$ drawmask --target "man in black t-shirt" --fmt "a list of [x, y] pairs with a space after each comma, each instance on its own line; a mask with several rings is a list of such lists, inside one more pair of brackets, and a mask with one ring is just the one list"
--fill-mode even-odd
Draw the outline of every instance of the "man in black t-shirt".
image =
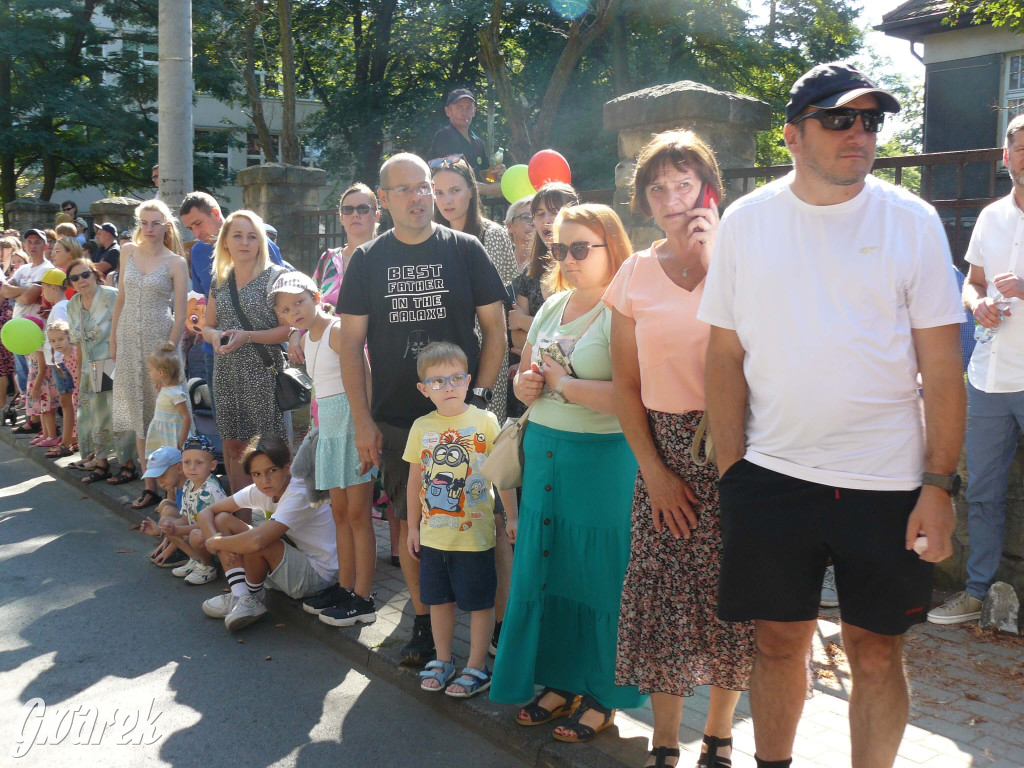
[[[431, 341], [447, 340], [457, 344], [467, 353], [472, 380], [469, 401], [485, 409], [505, 354], [504, 285], [478, 239], [433, 223], [433, 189], [428, 165], [416, 155], [402, 153], [390, 158], [381, 168], [378, 194], [382, 206], [390, 211], [395, 227], [355, 251], [342, 283], [337, 307], [341, 320], [341, 363], [343, 380], [352, 413], [362, 472], [374, 465], [381, 469], [382, 482], [401, 524], [401, 566], [416, 615], [412, 640], [402, 649], [403, 663], [420, 666], [435, 656], [428, 609], [419, 600], [419, 567], [405, 546], [408, 530], [406, 495], [409, 465], [402, 458], [411, 423], [432, 409], [431, 402], [417, 393], [416, 356]], [[368, 347], [371, 371], [372, 409], [368, 400], [364, 375], [364, 344]], [[483, 340], [478, 343], [473, 324], [478, 318]]]
[[476, 113], [476, 100], [471, 91], [464, 88], [452, 90], [446, 100], [445, 112], [449, 120], [449, 124], [435, 133], [428, 154], [428, 160], [456, 155], [462, 155], [475, 172], [479, 194], [494, 197], [502, 197], [500, 180], [505, 169], [504, 165], [496, 165], [493, 183], [486, 181], [484, 173], [490, 166], [482, 140], [470, 127]]
[[101, 250], [96, 253], [94, 260], [97, 269], [105, 275], [112, 271], [116, 272], [119, 268], [120, 249], [117, 243], [117, 229], [112, 223], [107, 222], [100, 225], [96, 231], [95, 239]]

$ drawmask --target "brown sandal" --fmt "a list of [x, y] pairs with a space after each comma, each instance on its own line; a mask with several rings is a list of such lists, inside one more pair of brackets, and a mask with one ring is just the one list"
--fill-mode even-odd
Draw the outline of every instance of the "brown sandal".
[[[523, 726], [533, 726], [545, 724], [554, 720], [570, 716], [580, 703], [581, 697], [567, 691], [546, 687], [529, 703], [521, 708], [516, 717], [516, 722]], [[564, 700], [563, 704], [551, 710], [541, 706], [538, 702], [548, 693], [553, 693], [559, 696]]]

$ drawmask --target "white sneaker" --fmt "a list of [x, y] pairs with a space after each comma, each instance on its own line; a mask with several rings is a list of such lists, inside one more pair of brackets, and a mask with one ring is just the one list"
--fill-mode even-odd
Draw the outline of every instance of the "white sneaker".
[[225, 619], [225, 626], [228, 631], [232, 632], [246, 627], [260, 619], [268, 611], [261, 600], [250, 594], [237, 599]]
[[927, 614], [928, 621], [935, 624], [946, 625], [981, 619], [980, 618], [983, 601], [976, 598], [965, 591], [961, 591], [948, 598], [942, 605], [935, 608]]
[[203, 602], [202, 607], [203, 612], [208, 616], [212, 618], [223, 619], [227, 617], [231, 610], [234, 597], [230, 592], [217, 595]]
[[186, 577], [198, 566], [202, 564], [197, 560], [191, 558], [185, 563], [171, 570], [172, 575], [179, 578]]
[[829, 565], [826, 569], [823, 580], [820, 596], [820, 606], [830, 608], [839, 606], [839, 600], [836, 587], [834, 565]]
[[199, 585], [209, 583], [217, 578], [217, 568], [212, 564], [208, 566], [198, 563], [194, 569], [185, 577], [185, 583], [191, 585]]

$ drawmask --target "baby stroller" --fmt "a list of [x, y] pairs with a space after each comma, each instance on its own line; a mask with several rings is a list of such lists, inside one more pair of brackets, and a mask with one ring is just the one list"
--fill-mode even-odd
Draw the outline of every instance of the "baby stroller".
[[7, 401], [3, 407], [2, 418], [0, 418], [0, 426], [8, 423], [11, 427], [16, 426], [18, 415], [16, 405], [18, 394], [16, 391], [9, 391]]
[[218, 435], [209, 387], [204, 379], [196, 377], [189, 380], [187, 384], [188, 394], [192, 409], [193, 424], [196, 433], [204, 435], [210, 439], [214, 446], [218, 465], [216, 472], [220, 474], [225, 473], [222, 441]]

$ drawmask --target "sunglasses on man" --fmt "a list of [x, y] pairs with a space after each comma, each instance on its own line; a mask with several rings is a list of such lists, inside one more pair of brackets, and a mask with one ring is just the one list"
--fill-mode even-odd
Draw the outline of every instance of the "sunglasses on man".
[[857, 117], [860, 116], [865, 131], [869, 133], [879, 133], [883, 126], [885, 115], [880, 110], [874, 109], [832, 108], [834, 109], [823, 109], [804, 114], [791, 121], [794, 125], [806, 119], [813, 119], [818, 121], [825, 130], [836, 132], [849, 130], [854, 126]]

